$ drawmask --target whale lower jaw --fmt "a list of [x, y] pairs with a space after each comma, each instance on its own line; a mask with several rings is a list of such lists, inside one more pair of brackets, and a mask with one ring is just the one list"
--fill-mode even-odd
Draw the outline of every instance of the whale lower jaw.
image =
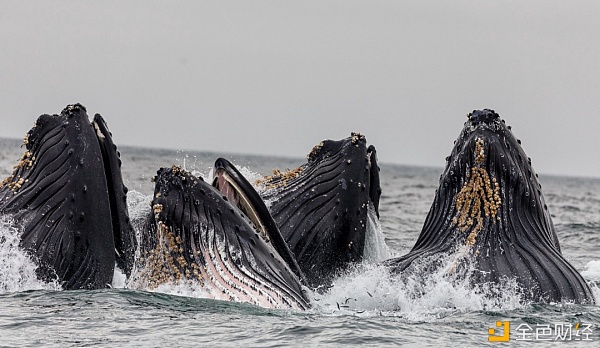
[[197, 259], [202, 261], [186, 265], [182, 261], [185, 257], [182, 252], [175, 250], [172, 246], [173, 241], [169, 230], [164, 224], [158, 223], [156, 227], [156, 232], [159, 237], [153, 251], [145, 256], [144, 266], [135, 270], [134, 276], [127, 286], [142, 289], [155, 289], [159, 287], [163, 290], [170, 286], [191, 285], [196, 292], [200, 289], [203, 297], [211, 299], [251, 304], [266, 308], [288, 308], [301, 310], [306, 309], [307, 305], [292, 296], [288, 296], [269, 283], [269, 281], [247, 268], [235, 264], [232, 257], [227, 253], [227, 247], [213, 231], [207, 230], [199, 235], [207, 244], [200, 250], [194, 250]]
[[246, 215], [233, 204], [220, 192], [204, 181], [175, 166], [160, 169], [156, 178], [155, 194], [152, 203], [153, 211], [148, 218], [140, 244], [140, 257], [130, 283], [132, 287], [154, 289], [161, 286], [196, 284], [207, 298], [248, 303], [268, 308], [286, 308], [305, 309], [309, 307], [301, 283], [271, 244], [260, 235]]

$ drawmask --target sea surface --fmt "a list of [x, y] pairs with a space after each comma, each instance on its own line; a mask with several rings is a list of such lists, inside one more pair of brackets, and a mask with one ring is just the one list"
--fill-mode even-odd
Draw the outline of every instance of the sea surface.
[[[306, 312], [257, 308], [251, 305], [206, 299], [193, 288], [163, 286], [153, 292], [128, 289], [122, 275], [118, 274], [111, 289], [91, 291], [62, 291], [54, 284], [43, 283], [36, 279], [34, 263], [18, 246], [19, 226], [15, 226], [8, 217], [0, 216], [0, 347], [265, 347], [408, 346], [412, 347], [555, 346], [600, 347], [600, 308], [595, 305], [521, 303], [509, 284], [500, 298], [487, 298], [483, 289], [474, 290], [467, 284], [451, 281], [439, 274], [426, 275], [426, 283], [401, 282], [388, 276], [377, 264], [378, 260], [408, 252], [416, 240], [431, 204], [442, 169], [383, 164], [381, 168], [382, 195], [380, 207], [381, 221], [369, 230], [370, 245], [367, 262], [339, 278], [327, 293], [313, 295], [313, 308]], [[549, 176], [539, 175], [565, 257], [591, 282], [596, 298], [600, 301], [600, 179]], [[131, 217], [138, 229], [148, 211], [153, 188], [151, 180], [160, 166], [180, 165], [198, 175], [208, 175], [215, 160], [221, 156], [229, 159], [253, 179], [270, 173], [273, 168], [294, 168], [304, 162], [303, 158], [292, 159], [229, 154], [121, 147], [123, 176], [129, 190], [128, 199]], [[16, 139], [0, 139], [0, 177], [7, 177], [24, 150]], [[490, 327], [502, 333], [496, 326], [497, 321], [510, 323], [510, 343], [488, 341]]]

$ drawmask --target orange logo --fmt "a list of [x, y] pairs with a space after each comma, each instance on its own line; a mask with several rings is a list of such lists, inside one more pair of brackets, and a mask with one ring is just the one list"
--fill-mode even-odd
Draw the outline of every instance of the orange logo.
[[508, 321], [504, 322], [498, 321], [496, 323], [496, 327], [503, 327], [503, 331], [502, 335], [496, 335], [496, 331], [493, 327], [488, 330], [489, 338], [488, 336], [488, 341], [493, 342], [509, 342], [510, 338], [510, 322]]

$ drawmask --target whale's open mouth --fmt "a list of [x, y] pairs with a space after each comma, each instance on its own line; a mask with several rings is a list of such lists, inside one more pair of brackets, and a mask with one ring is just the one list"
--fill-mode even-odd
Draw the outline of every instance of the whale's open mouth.
[[216, 160], [213, 173], [213, 181], [212, 185], [220, 192], [234, 205], [241, 210], [267, 242], [271, 243], [290, 268], [301, 280], [306, 286], [306, 280], [303, 272], [300, 268], [294, 256], [279, 230], [268, 209], [260, 196], [247, 180], [230, 162], [222, 158]]
[[[152, 202], [153, 211], [142, 236], [140, 250], [141, 258], [133, 278], [132, 285], [144, 288], [153, 288], [162, 284], [195, 281], [215, 299], [252, 303], [264, 307], [308, 309], [308, 302], [302, 290], [301, 282], [275, 248], [258, 231], [244, 212], [236, 206], [245, 199], [249, 202], [248, 209], [260, 216], [258, 210], [253, 208], [252, 198], [244, 198], [243, 189], [236, 192], [237, 182], [223, 172], [214, 179], [227, 192], [227, 196], [207, 183], [203, 179], [192, 175], [181, 168], [174, 166], [170, 168], [162, 168], [157, 172], [154, 198]], [[236, 204], [232, 204], [230, 198], [235, 198]], [[268, 234], [268, 226], [264, 226]]]
[[213, 181], [212, 185], [225, 196], [228, 200], [245, 214], [250, 220], [259, 233], [268, 241], [270, 237], [267, 231], [264, 212], [259, 212], [257, 207], [262, 201], [258, 195], [255, 197], [249, 197], [249, 193], [254, 190], [250, 187], [245, 187], [249, 184], [233, 166], [226, 162], [222, 158], [216, 162], [213, 174]]

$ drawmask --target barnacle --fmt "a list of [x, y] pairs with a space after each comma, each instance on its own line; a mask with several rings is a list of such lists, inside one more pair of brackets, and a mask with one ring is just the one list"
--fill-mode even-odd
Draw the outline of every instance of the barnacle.
[[307, 160], [311, 160], [310, 159], [315, 157], [318, 154], [319, 150], [323, 147], [324, 143], [325, 142], [320, 142], [319, 144], [315, 145], [311, 151], [307, 156]]
[[142, 259], [144, 264], [146, 284], [150, 289], [155, 288], [159, 285], [165, 283], [175, 284], [183, 280], [202, 280], [202, 275], [198, 270], [198, 266], [195, 262], [189, 263], [184, 256], [182, 238], [175, 235], [171, 229], [161, 221], [157, 221], [156, 238], [157, 242], [154, 249], [146, 252]]
[[481, 138], [477, 138], [474, 152], [475, 160], [475, 165], [467, 175], [468, 181], [462, 187], [460, 191], [455, 198], [456, 215], [453, 219], [453, 223], [456, 224], [460, 231], [465, 233], [470, 229], [472, 230], [466, 239], [466, 245], [471, 246], [475, 243], [478, 233], [483, 229], [485, 220], [490, 218], [493, 224], [496, 221], [501, 204], [500, 189], [498, 182], [494, 177], [490, 177], [486, 169], [480, 166], [485, 160], [484, 142]]
[[280, 169], [275, 169], [272, 171], [273, 175], [269, 176], [265, 176], [264, 179], [256, 181], [256, 185], [263, 185], [267, 189], [272, 189], [277, 188], [286, 187], [289, 181], [298, 177], [304, 168], [303, 167], [299, 167], [293, 170], [287, 169], [283, 173]]
[[351, 140], [353, 145], [356, 145], [360, 140], [364, 140], [365, 138], [365, 136], [360, 134], [361, 133], [356, 132], [352, 132], [351, 135]]
[[163, 205], [161, 204], [154, 204], [153, 207], [154, 214], [156, 215], [161, 213], [163, 209]]
[[35, 157], [30, 151], [26, 151], [19, 160], [19, 162], [13, 168], [13, 174], [4, 179], [0, 184], [0, 188], [8, 187], [12, 192], [16, 194], [21, 188], [21, 187], [29, 181], [25, 179], [20, 175], [24, 174], [23, 170], [29, 170], [34, 165]]

